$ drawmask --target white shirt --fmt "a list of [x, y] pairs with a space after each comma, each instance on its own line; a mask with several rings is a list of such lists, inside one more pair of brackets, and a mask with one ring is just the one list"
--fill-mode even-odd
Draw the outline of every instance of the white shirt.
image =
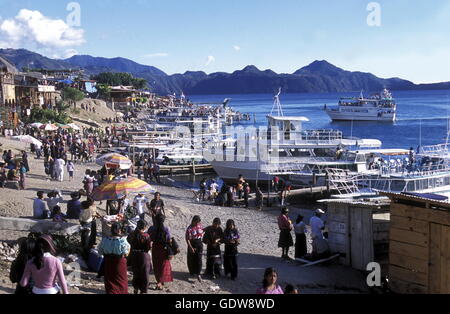
[[217, 192], [217, 190], [219, 186], [217, 183], [213, 183], [210, 185], [211, 193], [213, 193]]
[[139, 215], [143, 214], [145, 211], [145, 207], [144, 207], [148, 202], [148, 201], [147, 197], [143, 196], [142, 197], [136, 196], [134, 199], [133, 205], [137, 208]]
[[43, 215], [45, 210], [47, 210], [47, 206], [45, 201], [38, 198], [36, 198], [33, 203], [33, 214], [34, 218], [37, 218], [41, 219]]
[[124, 214], [126, 209], [127, 209], [130, 204], [130, 200], [129, 199], [125, 199], [123, 202], [123, 204], [121, 208], [119, 213], [122, 214]]
[[310, 225], [312, 230], [312, 234], [313, 238], [318, 238], [323, 239], [322, 228], [324, 228], [324, 225], [323, 220], [316, 216], [313, 216], [310, 221]]
[[74, 164], [72, 163], [68, 163], [67, 166], [67, 171], [70, 171], [68, 172], [73, 171], [76, 170], [74, 168]]
[[55, 206], [59, 206], [60, 203], [64, 201], [64, 199], [58, 193], [58, 197], [56, 197], [46, 198], [45, 200], [47, 204], [49, 210], [52, 211]]
[[65, 161], [62, 159], [58, 159], [55, 161], [55, 165], [58, 169], [63, 170], [65, 165]]

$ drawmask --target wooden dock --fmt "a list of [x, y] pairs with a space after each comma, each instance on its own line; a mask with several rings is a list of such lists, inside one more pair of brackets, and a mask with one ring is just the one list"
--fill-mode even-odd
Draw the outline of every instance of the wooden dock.
[[208, 173], [212, 173], [214, 172], [213, 167], [209, 164], [194, 165], [190, 164], [191, 165], [160, 165], [160, 174], [163, 175], [167, 175], [188, 174], [192, 174], [192, 175]]
[[[308, 201], [313, 202], [325, 198], [329, 197], [328, 187], [324, 186], [320, 186], [318, 187], [314, 187], [298, 189], [292, 190], [286, 194], [285, 203], [291, 204], [295, 204], [301, 202]], [[270, 207], [274, 204], [279, 203], [279, 193], [273, 192], [263, 192], [263, 204]], [[255, 193], [251, 193], [248, 201], [253, 201], [257, 198]], [[244, 201], [243, 199], [238, 199], [236, 200], [239, 204]]]

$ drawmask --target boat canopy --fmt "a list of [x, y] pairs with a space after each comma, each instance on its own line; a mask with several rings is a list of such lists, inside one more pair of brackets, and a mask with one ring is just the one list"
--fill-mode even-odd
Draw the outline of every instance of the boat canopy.
[[362, 148], [379, 148], [382, 146], [382, 142], [380, 140], [372, 139], [357, 139], [359, 140], [351, 139], [343, 139], [341, 143], [346, 146], [358, 146]]
[[274, 116], [270, 115], [266, 117], [269, 119], [271, 119], [277, 121], [295, 121], [304, 122], [308, 122], [310, 121], [308, 118], [299, 116]]
[[[373, 150], [368, 150], [358, 151], [359, 153], [374, 154], [382, 155], [387, 156], [394, 156], [409, 155], [410, 151], [405, 149], [371, 149]], [[356, 151], [352, 152], [355, 153], [356, 153]]]

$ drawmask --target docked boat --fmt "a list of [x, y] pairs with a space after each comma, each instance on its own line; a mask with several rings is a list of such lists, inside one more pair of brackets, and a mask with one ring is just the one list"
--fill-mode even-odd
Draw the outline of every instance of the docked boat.
[[[254, 145], [240, 145], [238, 140], [233, 154], [227, 150], [221, 158], [214, 158], [209, 160], [217, 174], [226, 182], [234, 182], [240, 174], [248, 181], [253, 183], [264, 184], [271, 180], [276, 175], [297, 185], [325, 185], [325, 168], [336, 168], [356, 170], [357, 164], [356, 158], [352, 159], [343, 158], [344, 154], [348, 147], [354, 147], [361, 150], [365, 147], [380, 147], [382, 142], [374, 140], [345, 139], [341, 131], [333, 130], [303, 130], [303, 123], [308, 122], [309, 118], [298, 116], [284, 116], [278, 94], [275, 98], [274, 107], [271, 114], [267, 116], [268, 124], [267, 130], [260, 131], [256, 136], [246, 135], [245, 143]], [[278, 114], [274, 115], [274, 108], [277, 108]]]
[[325, 111], [333, 121], [395, 121], [396, 119], [397, 106], [395, 100], [387, 89], [384, 89], [382, 93], [366, 99], [361, 92], [360, 98], [341, 98], [337, 107], [328, 107], [325, 105]]
[[417, 154], [411, 150], [372, 150], [360, 158], [368, 160], [359, 173], [350, 173], [335, 169], [328, 169], [329, 176], [329, 183], [332, 189], [339, 192], [337, 197], [344, 198], [352, 198], [362, 193], [366, 196], [373, 196], [377, 195], [379, 191], [401, 193], [418, 193], [450, 195], [450, 159], [448, 142], [445, 144], [422, 147]]

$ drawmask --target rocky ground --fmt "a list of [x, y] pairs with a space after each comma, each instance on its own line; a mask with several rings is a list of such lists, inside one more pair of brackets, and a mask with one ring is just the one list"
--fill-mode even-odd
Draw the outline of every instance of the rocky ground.
[[[277, 217], [280, 209], [265, 209], [261, 212], [253, 209], [216, 207], [206, 202], [198, 203], [193, 197], [192, 192], [164, 185], [156, 185], [155, 188], [160, 192], [166, 204], [168, 217], [167, 223], [181, 247], [181, 253], [175, 257], [172, 263], [174, 282], [168, 285], [164, 291], [150, 291], [150, 293], [166, 293], [189, 294], [215, 293], [230, 294], [254, 293], [261, 283], [264, 269], [268, 267], [275, 267], [279, 273], [279, 284], [284, 286], [288, 283], [296, 285], [302, 293], [367, 293], [364, 274], [347, 267], [335, 264], [304, 267], [295, 261], [285, 261], [280, 258], [281, 252], [277, 247], [278, 237]], [[227, 279], [205, 280], [201, 283], [190, 277], [186, 266], [186, 245], [184, 241], [184, 233], [194, 215], [200, 215], [205, 226], [211, 224], [214, 218], [219, 216], [224, 224], [227, 219], [234, 219], [241, 234], [242, 243], [238, 260], [239, 268], [239, 276], [235, 282]], [[46, 180], [42, 160], [35, 160], [30, 157], [31, 172], [28, 176], [27, 188], [24, 192], [6, 188], [0, 190], [0, 216], [19, 217], [28, 217], [32, 215], [32, 202], [38, 190], [47, 191], [58, 189], [62, 191], [65, 200], [69, 200], [70, 192], [81, 189], [83, 176], [85, 169], [99, 169], [95, 164], [77, 164], [74, 182], [69, 182], [67, 176], [63, 183]], [[96, 274], [86, 271], [82, 261], [76, 256], [60, 256], [65, 263], [66, 273], [72, 284], [70, 289], [70, 293], [93, 294], [104, 294], [103, 281], [96, 278]], [[0, 293], [12, 293], [15, 286], [9, 280], [9, 266], [17, 251], [17, 238], [28, 235], [23, 232], [15, 232], [0, 230]], [[24, 144], [9, 141], [1, 138], [2, 148], [13, 148], [17, 150], [25, 148]], [[77, 273], [81, 273], [81, 281], [72, 280]], [[73, 266], [81, 265], [81, 272], [73, 271]], [[155, 286], [154, 276], [151, 276], [151, 287]], [[296, 217], [297, 210], [292, 210], [292, 217]], [[103, 210], [104, 203], [98, 207]], [[302, 213], [311, 212], [304, 209]], [[65, 204], [61, 207], [65, 210]], [[128, 291], [132, 292], [132, 286]]]

